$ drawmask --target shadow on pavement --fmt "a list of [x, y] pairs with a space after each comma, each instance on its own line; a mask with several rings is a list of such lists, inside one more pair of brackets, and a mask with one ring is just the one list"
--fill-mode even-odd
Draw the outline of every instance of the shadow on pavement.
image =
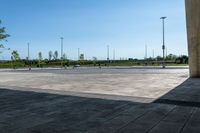
[[196, 128], [187, 124], [190, 123], [191, 115], [195, 115], [195, 113], [199, 113], [200, 101], [200, 79], [189, 79], [168, 93], [151, 103], [143, 103], [131, 101], [112, 100], [100, 98], [95, 98], [79, 96], [71, 96], [64, 94], [56, 94], [28, 91], [4, 89], [0, 89], [0, 132], [3, 133], [48, 133], [89, 132], [93, 133], [98, 132], [103, 132], [107, 133], [112, 132], [160, 132], [167, 131], [172, 132], [195, 131], [199, 131], [198, 126], [199, 128], [200, 118], [196, 122]]
[[168, 93], [164, 95], [155, 101], [153, 102], [155, 103], [170, 104], [182, 106], [200, 107], [200, 79], [198, 78], [189, 78], [184, 82]]

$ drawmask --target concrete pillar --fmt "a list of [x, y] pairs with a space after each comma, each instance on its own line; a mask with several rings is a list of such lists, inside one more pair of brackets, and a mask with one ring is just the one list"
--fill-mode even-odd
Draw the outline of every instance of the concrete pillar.
[[188, 43], [189, 60], [190, 72], [190, 76], [193, 77], [200, 77], [200, 0], [185, 0], [186, 8], [187, 25]]

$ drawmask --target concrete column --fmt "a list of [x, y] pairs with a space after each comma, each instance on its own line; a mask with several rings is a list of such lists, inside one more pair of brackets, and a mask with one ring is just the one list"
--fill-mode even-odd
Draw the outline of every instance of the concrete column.
[[189, 60], [190, 72], [190, 76], [193, 77], [200, 77], [200, 0], [185, 0], [186, 8], [187, 25], [188, 43]]

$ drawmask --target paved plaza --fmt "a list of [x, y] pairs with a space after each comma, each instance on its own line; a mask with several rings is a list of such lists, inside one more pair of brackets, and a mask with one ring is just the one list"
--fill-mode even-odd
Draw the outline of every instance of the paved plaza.
[[188, 79], [188, 68], [155, 69], [151, 68], [146, 69], [142, 68], [81, 68], [73, 69], [35, 69], [31, 71], [23, 70], [0, 70], [1, 81], [0, 82], [0, 133], [66, 133], [70, 132], [75, 133], [80, 133], [84, 132], [93, 133], [110, 133], [114, 132], [125, 133], [141, 133], [145, 132], [156, 133], [164, 132], [169, 133], [188, 132], [192, 133], [200, 132], [200, 79]]
[[111, 95], [118, 96], [122, 98], [129, 97], [134, 97], [152, 99], [158, 98], [171, 90], [183, 82], [188, 78], [188, 69], [151, 69], [153, 68], [145, 69], [140, 68], [134, 69], [121, 67], [117, 68], [103, 68], [102, 69], [96, 68], [80, 68], [72, 69], [70, 68], [66, 70], [64, 69], [35, 69], [31, 71], [23, 70], [12, 70], [2, 71], [0, 74], [1, 78], [0, 83], [1, 87], [18, 89], [27, 91], [31, 90], [36, 91], [48, 92], [52, 91], [58, 93], [62, 92], [68, 94], [79, 95], [96, 96], [100, 95], [103, 96]]

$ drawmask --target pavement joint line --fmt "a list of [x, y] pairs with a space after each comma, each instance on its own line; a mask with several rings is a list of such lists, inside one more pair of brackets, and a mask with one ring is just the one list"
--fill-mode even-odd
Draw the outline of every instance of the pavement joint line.
[[[118, 112], [113, 116], [112, 117], [102, 121], [104, 123], [115, 118], [119, 113], [125, 111], [123, 110], [119, 112]], [[90, 120], [87, 120], [83, 121], [75, 125], [75, 126], [79, 127], [78, 126], [86, 122], [87, 121], [88, 121]], [[124, 108], [122, 107], [127, 108], [123, 106], [126, 106], [129, 104], [127, 103], [124, 105], [123, 104], [121, 108], [123, 109]], [[95, 129], [95, 126], [94, 128], [90, 128], [89, 130]], [[121, 107], [118, 108], [114, 110], [117, 110]], [[96, 114], [97, 117], [99, 114]], [[107, 115], [111, 115], [109, 114], [111, 113], [107, 114]], [[92, 116], [95, 117], [95, 116], [96, 115]]]
[[112, 116], [113, 113], [111, 113], [107, 114], [107, 116], [111, 115], [111, 116], [111, 118], [109, 118], [106, 120], [104, 122], [114, 119], [116, 116], [125, 110], [126, 107], [125, 106], [129, 105], [128, 104], [124, 105], [123, 106], [113, 110], [124, 109], [124, 110], [114, 113], [114, 116], [113, 114]]
[[161, 118], [161, 120], [160, 120], [151, 127], [146, 133], [148, 133], [155, 127], [168, 116], [177, 106], [175, 105], [170, 111]]
[[[118, 114], [120, 114], [130, 108], [131, 107], [124, 107], [123, 109], [125, 110], [122, 110], [117, 113], [111, 118], [105, 121], [106, 122], [107, 122], [114, 119], [118, 116], [120, 115]], [[125, 106], [130, 106], [128, 104]], [[135, 106], [137, 106], [136, 104]]]
[[[145, 115], [149, 113], [155, 111], [151, 109], [151, 110], [145, 112], [141, 115], [136, 118], [123, 126], [115, 131], [113, 132], [116, 133], [120, 132], [125, 128], [131, 123], [133, 123]], [[167, 116], [169, 112], [173, 111], [176, 107], [176, 104], [165, 116], [163, 119], [160, 120], [162, 120]], [[158, 124], [160, 122], [159, 120]], [[148, 131], [147, 130], [147, 132], [148, 132]]]
[[140, 118], [146, 114], [150, 112], [152, 112], [152, 110], [150, 111], [146, 111], [133, 120], [128, 122], [128, 123], [118, 129], [117, 129], [112, 133], [117, 133], [121, 131], [131, 123], [136, 121]]
[[[124, 110], [120, 111], [113, 116], [113, 117], [106, 120], [105, 120], [103, 124], [105, 124], [107, 122], [111, 121], [119, 116], [120, 116], [121, 113], [126, 112], [128, 109], [133, 108], [138, 109], [137, 108], [139, 107], [137, 106], [142, 106], [137, 104], [133, 107], [133, 106], [127, 104], [126, 106], [129, 105], [127, 106], [129, 107], [124, 107]], [[95, 129], [97, 127], [94, 127], [92, 128], [88, 130], [91, 131]], [[133, 120], [128, 120], [127, 123], [131, 122]], [[146, 103], [145, 102], [145, 104], [146, 104]]]
[[198, 108], [193, 108], [191, 112], [189, 117], [188, 117], [186, 121], [180, 130], [180, 132], [178, 133], [182, 133], [187, 124], [194, 114], [197, 109]]

